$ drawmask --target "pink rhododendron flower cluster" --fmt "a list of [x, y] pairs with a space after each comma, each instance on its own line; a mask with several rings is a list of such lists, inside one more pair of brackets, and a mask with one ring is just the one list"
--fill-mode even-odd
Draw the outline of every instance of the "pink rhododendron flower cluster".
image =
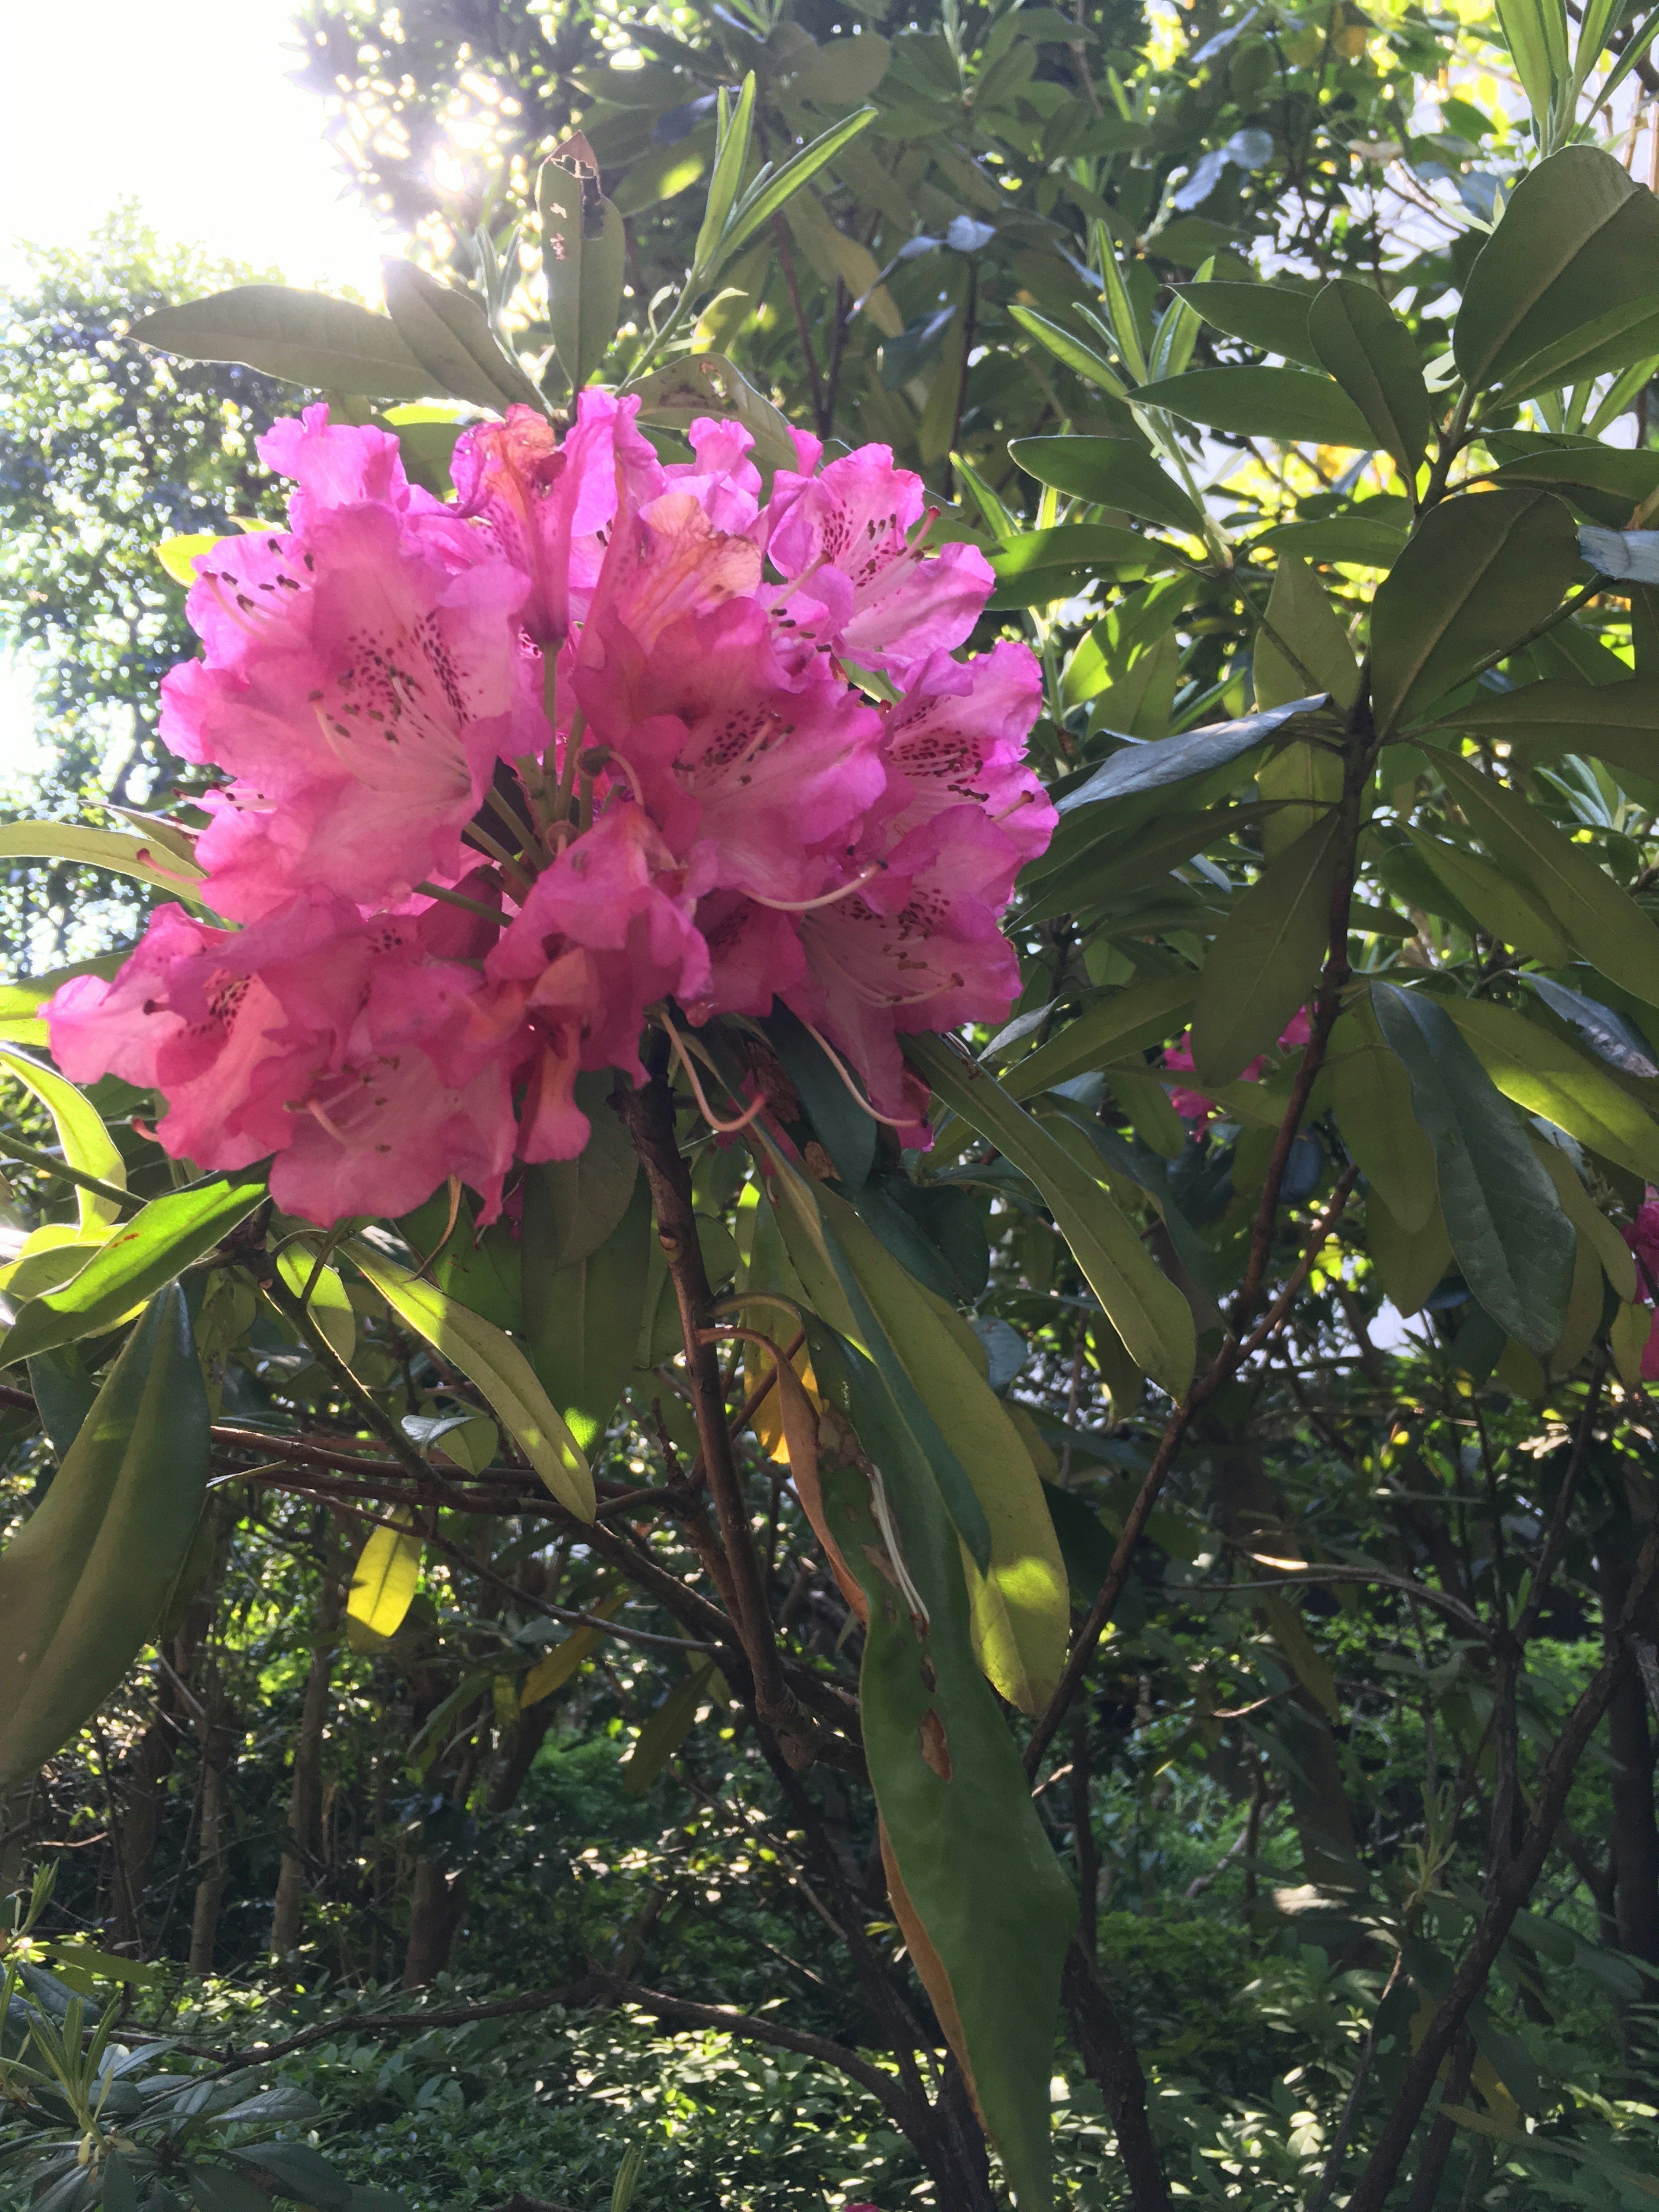
[[[1216, 1115], [1218, 1109], [1207, 1096], [1192, 1088], [1176, 1086], [1169, 1093], [1176, 1114], [1195, 1126], [1194, 1133]], [[1279, 1038], [1280, 1051], [1301, 1048], [1310, 1042], [1312, 1026], [1306, 1008], [1298, 1011]], [[1167, 1072], [1192, 1073], [1195, 1068], [1188, 1030], [1177, 1045], [1164, 1050], [1162, 1066]], [[1265, 1055], [1257, 1056], [1241, 1071], [1240, 1080], [1255, 1081], [1260, 1079], [1267, 1066]]]
[[[1634, 1255], [1637, 1267], [1637, 1303], [1652, 1309], [1659, 1305], [1659, 1195], [1650, 1187], [1633, 1223], [1621, 1231]], [[1659, 1380], [1659, 1311], [1656, 1311], [1642, 1358], [1641, 1372], [1644, 1381]]]
[[54, 1055], [76, 1080], [112, 1073], [162, 1094], [161, 1144], [206, 1168], [238, 1168], [270, 1156], [277, 1202], [314, 1220], [408, 1210], [455, 1174], [497, 1209], [511, 1163], [574, 1157], [589, 1132], [573, 1091], [579, 1070], [615, 1067], [638, 1081], [647, 1019], [695, 1029], [719, 1014], [765, 1016], [780, 1000], [857, 1068], [874, 1109], [921, 1142], [925, 1095], [902, 1066], [900, 1033], [1003, 1018], [1020, 987], [1015, 956], [997, 927], [1020, 865], [1046, 847], [1055, 817], [1023, 753], [1041, 699], [1037, 665], [1020, 644], [957, 659], [993, 586], [988, 562], [966, 544], [928, 550], [922, 483], [873, 445], [828, 463], [805, 434], [764, 501], [746, 430], [710, 419], [691, 428], [692, 461], [665, 465], [635, 425], [636, 401], [586, 391], [564, 436], [526, 407], [462, 436], [449, 504], [407, 483], [392, 436], [331, 422], [323, 406], [275, 427], [259, 450], [295, 485], [288, 530], [222, 541], [200, 558], [187, 608], [205, 653], [164, 682], [162, 735], [185, 760], [220, 773], [196, 848], [215, 925], [165, 905], [115, 981], [73, 980], [48, 1009]]

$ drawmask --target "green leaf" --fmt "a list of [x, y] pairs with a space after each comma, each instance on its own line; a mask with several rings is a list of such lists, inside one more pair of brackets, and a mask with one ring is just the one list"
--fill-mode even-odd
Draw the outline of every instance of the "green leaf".
[[740, 372], [720, 354], [699, 353], [624, 386], [623, 396], [637, 396], [641, 402], [641, 419], [685, 430], [696, 417], [720, 411], [734, 415], [755, 439], [755, 459], [763, 467], [795, 469], [799, 459], [785, 416], [744, 379]]
[[1189, 972], [1146, 979], [1116, 993], [1065, 1024], [1057, 1035], [1014, 1066], [1001, 1080], [1008, 1098], [1019, 1101], [1165, 1040], [1184, 1023], [1196, 998], [1199, 977]]
[[1265, 742], [1295, 715], [1312, 712], [1325, 703], [1323, 695], [1314, 695], [1243, 718], [1201, 726], [1183, 735], [1125, 748], [1110, 757], [1099, 770], [1057, 801], [1057, 811], [1062, 817], [1080, 809], [1164, 787], [1236, 761]]
[[1201, 1079], [1223, 1084], [1237, 1079], [1249, 1062], [1273, 1046], [1316, 983], [1330, 938], [1330, 904], [1338, 862], [1338, 819], [1334, 811], [1267, 866], [1237, 904], [1213, 941], [1202, 972], [1192, 1024], [1192, 1048]]
[[725, 1687], [713, 1656], [701, 1656], [653, 1712], [620, 1767], [627, 1795], [640, 1797], [662, 1771], [694, 1725], [697, 1712], [706, 1703], [727, 1702], [718, 1694]]
[[1415, 1115], [1434, 1146], [1441, 1206], [1452, 1249], [1472, 1293], [1493, 1320], [1542, 1358], [1562, 1334], [1574, 1261], [1573, 1232], [1551, 1179], [1532, 1151], [1527, 1133], [1497, 1090], [1438, 998], [1376, 981], [1370, 994], [1383, 1036], [1407, 1067]]
[[[10, 1044], [0, 1044], [0, 1075], [9, 1075], [37, 1098], [51, 1115], [65, 1163], [82, 1172], [121, 1189], [126, 1187], [125, 1163], [96, 1110], [81, 1091], [53, 1069]], [[77, 1188], [78, 1218], [82, 1226], [118, 1221], [122, 1209], [115, 1200]]]
[[1040, 483], [1072, 495], [1178, 530], [1200, 533], [1204, 519], [1190, 497], [1139, 441], [1096, 436], [1071, 435], [1015, 439], [1007, 450], [1020, 468]]
[[391, 319], [410, 352], [434, 380], [434, 388], [475, 406], [501, 412], [511, 403], [543, 410], [542, 395], [497, 341], [483, 308], [472, 298], [446, 285], [408, 259], [388, 257], [382, 259], [383, 287]]
[[[1345, 711], [1354, 704], [1360, 689], [1360, 673], [1345, 626], [1335, 613], [1325, 588], [1304, 561], [1288, 554], [1278, 563], [1262, 627], [1255, 643], [1253, 672], [1257, 705], [1263, 709], [1282, 708], [1312, 692], [1323, 690]], [[1328, 750], [1326, 755], [1337, 767], [1337, 793], [1340, 788], [1340, 757]]]
[[1085, 1278], [1138, 1367], [1177, 1398], [1189, 1382], [1196, 1357], [1192, 1314], [1183, 1296], [1155, 1264], [1131, 1224], [1098, 1181], [983, 1070], [964, 1061], [940, 1038], [925, 1035], [903, 1039], [905, 1054], [940, 1098], [1027, 1176], [1040, 1191]]
[[873, 93], [885, 74], [892, 50], [889, 40], [865, 29], [854, 34], [832, 38], [811, 52], [785, 82], [792, 96], [829, 106], [843, 106], [863, 101]]
[[125, 1343], [44, 1498], [0, 1556], [0, 1614], [7, 1630], [0, 1643], [0, 1778], [10, 1784], [33, 1775], [112, 1692], [149, 1636], [195, 1534], [209, 1470], [209, 1409], [182, 1292], [172, 1285], [153, 1299]]
[[527, 1178], [521, 1249], [526, 1351], [544, 1389], [582, 1449], [591, 1451], [603, 1437], [630, 1374], [641, 1325], [652, 1258], [650, 1195], [643, 1178], [636, 1178], [622, 1214], [601, 1243], [557, 1267], [544, 1247], [550, 1241], [542, 1225], [546, 1202], [538, 1197], [532, 1169]]
[[1570, 77], [1565, 14], [1559, 0], [1496, 0], [1497, 12], [1503, 33], [1529, 104], [1540, 138], [1547, 132], [1559, 89], [1567, 84]]
[[0, 1342], [0, 1357], [10, 1362], [106, 1331], [215, 1246], [267, 1197], [264, 1183], [240, 1176], [213, 1178], [153, 1199], [117, 1227], [76, 1275], [62, 1288], [31, 1299], [22, 1307], [13, 1327]]
[[1460, 802], [1475, 833], [1495, 861], [1540, 897], [1585, 958], [1646, 1004], [1659, 1006], [1659, 929], [1624, 890], [1597, 864], [1590, 851], [1575, 844], [1525, 799], [1455, 754], [1436, 754], [1436, 765]]
[[[1208, 849], [1230, 835], [1261, 825], [1264, 830], [1290, 809], [1257, 805], [1218, 808], [1177, 816], [1128, 841], [1106, 834], [1055, 871], [1044, 873], [1035, 887], [1037, 895], [1022, 910], [1022, 921], [1029, 927], [1062, 914], [1121, 907], [1126, 899], [1161, 884], [1176, 866]], [[1285, 752], [1291, 757], [1304, 749], [1291, 746]]]
[[1473, 264], [1454, 331], [1454, 351], [1459, 369], [1471, 387], [1502, 381], [1510, 399], [1547, 385], [1575, 381], [1659, 351], [1659, 306], [1654, 299], [1653, 270], [1659, 259], [1659, 204], [1610, 155], [1589, 146], [1571, 146], [1522, 176], [1496, 229]]
[[1096, 350], [1071, 331], [1031, 309], [1012, 303], [1006, 311], [1020, 327], [1032, 336], [1067, 368], [1115, 399], [1127, 397], [1127, 386], [1110, 366]]
[[35, 1356], [27, 1362], [30, 1391], [35, 1401], [43, 1429], [57, 1458], [61, 1462], [73, 1443], [96, 1396], [96, 1386], [88, 1377], [82, 1358], [76, 1348], [66, 1346]]
[[1285, 443], [1314, 443], [1365, 451], [1375, 444], [1374, 435], [1358, 409], [1335, 380], [1297, 368], [1267, 366], [1200, 369], [1141, 386], [1133, 395], [1136, 405], [1164, 410], [1187, 420], [1234, 434], [1262, 436]]
[[1292, 553], [1308, 561], [1390, 568], [1408, 542], [1406, 531], [1397, 526], [1354, 512], [1325, 520], [1281, 525], [1261, 533], [1257, 542], [1282, 553]]
[[940, 1974], [927, 1977], [943, 2025], [952, 2038], [1023, 2212], [1048, 2212], [1050, 2203], [1049, 2086], [1061, 1964], [1076, 1917], [1075, 1899], [1043, 1832], [1013, 1742], [973, 1657], [958, 1549], [919, 1447], [872, 1364], [814, 1318], [807, 1322], [816, 1378], [831, 1409], [850, 1425], [883, 1486], [879, 1511], [867, 1475], [826, 1453], [819, 1468], [825, 1510], [866, 1595], [869, 1612], [860, 1678], [860, 1715], [872, 1789], [901, 1887]]
[[1549, 967], [1565, 967], [1570, 960], [1569, 943], [1547, 906], [1525, 887], [1477, 856], [1407, 824], [1406, 832], [1414, 850], [1461, 906], [1498, 940]]
[[1273, 285], [1224, 281], [1204, 281], [1176, 285], [1173, 289], [1212, 325], [1265, 352], [1276, 353], [1316, 371], [1326, 366], [1314, 345], [1309, 328], [1310, 295]]
[[190, 901], [195, 898], [195, 886], [204, 880], [204, 873], [193, 862], [171, 852], [157, 849], [157, 842], [121, 831], [99, 830], [74, 823], [16, 822], [0, 825], [0, 860], [35, 859], [64, 860], [126, 876]]
[[1448, 1000], [1445, 1008], [1499, 1091], [1528, 1113], [1547, 1120], [1607, 1159], [1648, 1182], [1659, 1183], [1659, 1128], [1645, 1109], [1604, 1070], [1548, 1030], [1516, 1010], [1483, 1000]]
[[1409, 485], [1423, 459], [1432, 429], [1430, 400], [1411, 334], [1376, 290], [1350, 279], [1340, 278], [1324, 286], [1308, 311], [1308, 332], [1322, 363], [1343, 388], [1370, 426], [1375, 442], [1393, 457]]
[[1409, 1082], [1401, 1061], [1383, 1042], [1370, 1006], [1362, 1000], [1334, 1024], [1325, 1079], [1340, 1137], [1349, 1153], [1401, 1231], [1414, 1235], [1423, 1230], [1437, 1212], [1434, 1152], [1412, 1113]]
[[1395, 1221], [1379, 1188], [1373, 1187], [1366, 1197], [1366, 1243], [1388, 1298], [1404, 1317], [1419, 1313], [1442, 1280], [1452, 1260], [1451, 1248], [1436, 1190], [1427, 1220], [1417, 1230], [1407, 1230]]
[[284, 1243], [276, 1258], [277, 1273], [296, 1297], [307, 1297], [312, 1318], [341, 1360], [349, 1363], [356, 1341], [356, 1314], [337, 1271], [331, 1267], [315, 1267], [321, 1246], [312, 1240], [304, 1238]]
[[1480, 693], [1447, 720], [1450, 726], [1477, 735], [1501, 737], [1528, 761], [1566, 752], [1587, 756], [1639, 775], [1659, 778], [1659, 679], [1650, 674], [1607, 684], [1589, 684], [1573, 678], [1552, 678], [1497, 695]]
[[707, 149], [692, 140], [682, 140], [652, 150], [631, 165], [613, 194], [614, 204], [622, 217], [636, 216], [677, 197], [701, 179], [709, 164]]
[[1176, 565], [1172, 550], [1124, 527], [1099, 524], [1073, 524], [1025, 532], [1002, 543], [990, 561], [1000, 587], [1038, 572], [1056, 572], [1049, 578], [1055, 595], [1070, 591], [1066, 572], [1115, 567], [1132, 568], [1144, 574], [1148, 568]]
[[624, 283], [625, 240], [622, 218], [612, 204], [597, 192], [598, 173], [579, 135], [567, 159], [556, 155], [543, 162], [538, 179], [537, 194], [549, 317], [555, 352], [574, 392], [580, 391], [599, 366], [617, 332]]
[[611, 1070], [578, 1073], [574, 1103], [588, 1117], [591, 1133], [581, 1153], [574, 1159], [533, 1165], [526, 1170], [525, 1239], [532, 1242], [538, 1265], [545, 1271], [557, 1271], [573, 1265], [605, 1244], [626, 1213], [638, 1179], [638, 1160], [624, 1127], [609, 1103], [617, 1082]]
[[715, 163], [692, 257], [693, 268], [713, 274], [716, 253], [735, 201], [748, 155], [757, 88], [753, 71], [744, 78], [734, 113], [728, 114], [724, 88], [717, 94], [719, 122]]
[[803, 148], [771, 178], [758, 177], [738, 205], [720, 241], [717, 256], [708, 270], [710, 273], [780, 209], [789, 198], [836, 156], [837, 153], [878, 118], [878, 110], [866, 106], [844, 118]]
[[433, 375], [417, 361], [390, 319], [325, 295], [270, 284], [255, 284], [229, 289], [185, 306], [161, 309], [133, 324], [131, 336], [161, 349], [194, 360], [240, 362], [265, 374], [317, 390], [344, 395], [412, 399], [436, 396]]
[[1409, 709], [1431, 706], [1491, 656], [1516, 643], [1555, 609], [1577, 570], [1577, 531], [1565, 504], [1551, 494], [1516, 489], [1450, 498], [1427, 514], [1376, 596], [1371, 623], [1372, 694], [1377, 726], [1385, 732]]
[[476, 1383], [553, 1497], [581, 1520], [592, 1520], [595, 1510], [592, 1478], [586, 1458], [540, 1384], [523, 1352], [512, 1340], [478, 1315], [391, 1261], [361, 1239], [344, 1247], [345, 1254], [410, 1328]]

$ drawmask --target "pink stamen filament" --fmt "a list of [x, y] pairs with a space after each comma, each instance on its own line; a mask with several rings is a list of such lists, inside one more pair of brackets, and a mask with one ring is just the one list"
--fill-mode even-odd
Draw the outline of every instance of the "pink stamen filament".
[[868, 1101], [856, 1085], [849, 1071], [819, 1030], [803, 1018], [803, 1025], [819, 1045], [856, 1104], [873, 1121], [900, 1129], [915, 1126], [917, 1119], [915, 1115], [903, 1118], [890, 1116], [878, 1111]]
[[857, 892], [863, 885], [884, 871], [887, 863], [878, 860], [842, 886], [811, 899], [802, 901], [784, 901], [769, 898], [752, 891], [747, 895], [756, 902], [774, 910], [793, 913], [805, 913], [830, 905]]

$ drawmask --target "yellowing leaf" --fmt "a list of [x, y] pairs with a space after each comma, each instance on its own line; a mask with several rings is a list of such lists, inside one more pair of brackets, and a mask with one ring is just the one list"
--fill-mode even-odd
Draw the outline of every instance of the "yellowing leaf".
[[422, 1549], [420, 1539], [400, 1527], [383, 1526], [373, 1529], [361, 1553], [352, 1579], [347, 1606], [348, 1620], [357, 1625], [372, 1644], [385, 1641], [397, 1632], [407, 1613], [417, 1588]]
[[[604, 1644], [604, 1632], [593, 1626], [578, 1626], [526, 1674], [519, 1699], [521, 1711], [539, 1702], [563, 1686]], [[623, 1601], [624, 1592], [616, 1592], [589, 1610], [605, 1620], [612, 1617]]]
[[155, 548], [156, 556], [161, 566], [172, 579], [188, 588], [198, 580], [196, 563], [199, 556], [210, 551], [220, 540], [215, 533], [186, 533], [173, 536], [161, 541]]

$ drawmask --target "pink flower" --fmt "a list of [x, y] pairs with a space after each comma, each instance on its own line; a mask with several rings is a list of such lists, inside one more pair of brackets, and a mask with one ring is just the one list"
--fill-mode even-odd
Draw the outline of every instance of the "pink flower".
[[787, 507], [769, 537], [769, 556], [793, 587], [778, 596], [783, 620], [857, 661], [871, 666], [898, 665], [961, 644], [973, 628], [994, 584], [986, 556], [969, 544], [949, 544], [930, 555], [916, 526], [922, 519], [925, 488], [918, 475], [894, 467], [890, 449], [872, 444], [834, 461], [817, 477], [778, 472], [773, 503]]
[[452, 1173], [464, 1176], [495, 1209], [514, 1146], [508, 1059], [478, 1013], [483, 980], [471, 969], [430, 957], [418, 917], [363, 919], [345, 902], [297, 902], [240, 932], [210, 928], [169, 904], [156, 910], [137, 949], [112, 981], [82, 976], [62, 987], [46, 1010], [54, 1057], [73, 1080], [90, 1081], [111, 1071], [167, 1098], [156, 1136], [168, 1153], [206, 1169], [239, 1169], [275, 1153], [270, 1188], [279, 1205], [325, 1224], [348, 1214], [400, 1214], [417, 1205]]
[[[1177, 1115], [1200, 1127], [1214, 1117], [1218, 1109], [1205, 1094], [1189, 1088], [1174, 1086], [1170, 1092], [1170, 1102]], [[1278, 1039], [1280, 1052], [1301, 1048], [1310, 1042], [1312, 1026], [1306, 1007], [1298, 1010]], [[1164, 1048], [1162, 1065], [1165, 1072], [1194, 1072], [1195, 1064], [1190, 1048], [1190, 1030], [1187, 1030], [1176, 1047]], [[1258, 1055], [1242, 1071], [1238, 1080], [1258, 1081], [1267, 1066], [1266, 1055]]]
[[[707, 416], [691, 425], [691, 459], [664, 465], [636, 428], [637, 401], [586, 391], [564, 434], [526, 407], [467, 432], [455, 449], [455, 505], [410, 487], [386, 433], [331, 423], [325, 407], [274, 428], [261, 451], [295, 480], [288, 530], [219, 543], [201, 562], [187, 606], [205, 653], [165, 681], [162, 733], [185, 758], [223, 770], [197, 845], [205, 902], [240, 930], [162, 908], [112, 985], [81, 978], [49, 1010], [55, 1049], [78, 1079], [114, 1071], [165, 1098], [160, 1137], [173, 1156], [228, 1169], [271, 1157], [273, 1194], [315, 1220], [408, 1210], [453, 1173], [498, 1210], [510, 1161], [573, 1158], [590, 1134], [574, 1090], [581, 1069], [642, 1081], [645, 1027], [792, 1007], [859, 1072], [876, 1112], [924, 1143], [927, 1096], [898, 1049], [905, 1032], [1003, 1018], [1019, 988], [1018, 962], [998, 926], [1020, 866], [1047, 846], [1056, 817], [1023, 751], [1041, 696], [1036, 661], [1018, 644], [957, 659], [991, 588], [989, 568], [971, 547], [927, 550], [922, 483], [875, 446], [831, 462], [805, 433], [768, 497], [744, 427]], [[899, 696], [878, 708], [849, 681], [841, 657], [892, 672]]]
[[529, 637], [539, 647], [556, 647], [584, 617], [603, 562], [607, 536], [617, 513], [619, 481], [635, 499], [653, 495], [663, 488], [664, 472], [653, 449], [635, 426], [640, 402], [589, 389], [578, 395], [575, 424], [561, 443], [552, 424], [529, 406], [509, 406], [504, 422], [483, 424], [459, 440], [451, 468], [462, 516], [480, 518], [503, 556], [530, 579], [522, 619]]

